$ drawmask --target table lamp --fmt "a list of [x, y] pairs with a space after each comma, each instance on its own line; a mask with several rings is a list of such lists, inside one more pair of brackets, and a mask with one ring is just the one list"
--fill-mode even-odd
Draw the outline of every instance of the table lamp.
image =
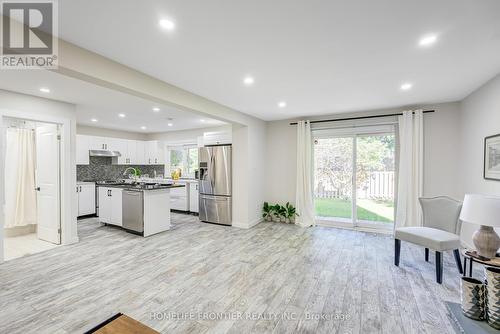
[[465, 222], [480, 225], [479, 230], [475, 231], [472, 237], [474, 245], [478, 254], [489, 259], [495, 257], [498, 249], [500, 246], [500, 238], [492, 227], [500, 227], [500, 197], [472, 194], [466, 194], [464, 200], [461, 212], [460, 219]]

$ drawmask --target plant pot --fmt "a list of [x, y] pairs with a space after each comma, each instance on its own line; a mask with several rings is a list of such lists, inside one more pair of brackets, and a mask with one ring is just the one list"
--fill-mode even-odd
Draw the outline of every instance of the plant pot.
[[285, 223], [286, 221], [287, 220], [283, 217], [281, 217], [280, 220], [281, 223]]
[[289, 224], [291, 222], [290, 218], [285, 218], [285, 223]]
[[267, 222], [271, 222], [272, 220], [272, 216], [268, 215], [270, 216], [266, 216], [265, 219]]
[[492, 327], [496, 329], [500, 329], [500, 268], [489, 267], [485, 267], [485, 276], [487, 281], [486, 290], [486, 317], [488, 324]]
[[485, 317], [485, 287], [483, 283], [479, 280], [469, 277], [461, 277], [461, 304], [464, 315], [472, 319], [477, 320], [483, 320]]

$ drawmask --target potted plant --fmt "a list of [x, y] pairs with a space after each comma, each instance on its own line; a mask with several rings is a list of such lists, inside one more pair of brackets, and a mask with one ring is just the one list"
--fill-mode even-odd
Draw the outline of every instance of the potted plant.
[[272, 220], [276, 222], [279, 222], [280, 220], [280, 213], [279, 215], [280, 205], [278, 204], [276, 204], [271, 206], [272, 210]]
[[286, 208], [284, 206], [278, 205], [277, 211], [279, 216], [279, 221], [281, 222], [285, 222], [286, 220]]
[[263, 208], [262, 211], [262, 217], [267, 221], [272, 221], [274, 210], [274, 206], [271, 205], [270, 206], [268, 202], [264, 202]]
[[298, 216], [298, 214], [296, 212], [296, 208], [288, 202], [287, 202], [284, 208], [285, 208], [285, 213], [286, 223], [290, 223], [294, 222], [296, 216]]

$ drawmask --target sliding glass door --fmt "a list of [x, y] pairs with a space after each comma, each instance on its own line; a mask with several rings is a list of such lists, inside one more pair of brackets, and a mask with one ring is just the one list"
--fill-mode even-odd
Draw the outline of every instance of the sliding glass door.
[[340, 226], [381, 229], [392, 229], [394, 218], [395, 172], [395, 135], [393, 126], [379, 126], [348, 129], [314, 131], [314, 196], [317, 221]]
[[345, 137], [329, 137], [315, 139], [314, 152], [315, 163], [314, 194], [316, 216], [326, 220], [334, 221], [339, 224], [351, 226], [354, 214], [352, 209], [353, 203], [353, 160], [354, 146], [353, 137]]

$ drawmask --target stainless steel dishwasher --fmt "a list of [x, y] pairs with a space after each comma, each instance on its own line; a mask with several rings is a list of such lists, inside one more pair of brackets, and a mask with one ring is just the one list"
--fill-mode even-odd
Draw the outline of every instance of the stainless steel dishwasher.
[[125, 189], [122, 193], [122, 227], [132, 232], [139, 234], [143, 234], [144, 230], [144, 194], [142, 190], [133, 190]]

